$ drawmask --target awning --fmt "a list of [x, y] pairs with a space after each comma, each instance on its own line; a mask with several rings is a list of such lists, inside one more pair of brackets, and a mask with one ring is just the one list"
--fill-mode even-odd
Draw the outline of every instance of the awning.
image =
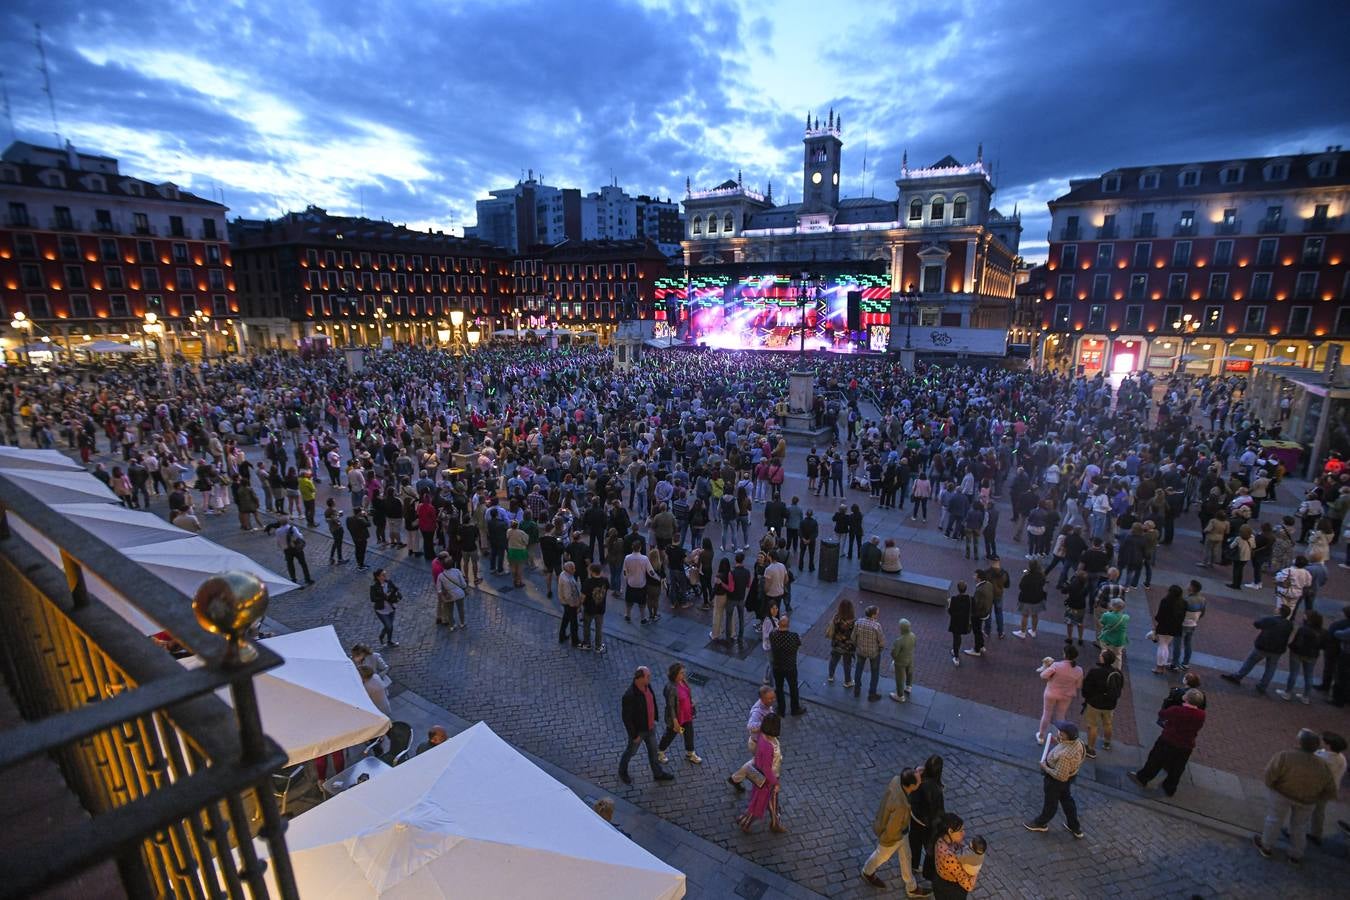
[[588, 807], [571, 790], [544, 772], [481, 723], [392, 769], [378, 779], [358, 784], [289, 822], [285, 840], [301, 897], [346, 900], [361, 898], [445, 898], [549, 897], [553, 900], [593, 900], [598, 897], [622, 897], [626, 900], [677, 900], [685, 895], [685, 876], [626, 837]]

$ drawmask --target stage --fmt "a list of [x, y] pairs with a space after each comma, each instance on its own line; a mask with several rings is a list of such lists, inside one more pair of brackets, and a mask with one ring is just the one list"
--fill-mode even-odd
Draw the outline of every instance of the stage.
[[[875, 275], [843, 275], [806, 282], [780, 274], [747, 275], [735, 281], [728, 276], [700, 276], [682, 283], [670, 278], [658, 281], [656, 296], [658, 307], [664, 307], [667, 322], [677, 326], [690, 344], [724, 350], [802, 351], [848, 353], [885, 350], [890, 334], [890, 289], [887, 277]], [[858, 310], [857, 329], [850, 331], [848, 312], [850, 299]]]

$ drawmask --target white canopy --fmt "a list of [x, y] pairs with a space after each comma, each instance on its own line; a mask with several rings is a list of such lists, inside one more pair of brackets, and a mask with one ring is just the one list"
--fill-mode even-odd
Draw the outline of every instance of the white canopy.
[[481, 723], [369, 782], [355, 786], [289, 822], [286, 838], [300, 896], [331, 900], [353, 900], [357, 898], [548, 897], [552, 900], [592, 900], [597, 897], [674, 900], [685, 895], [685, 876], [648, 853], [587, 807], [572, 791], [539, 769]]
[[138, 349], [128, 344], [105, 340], [96, 340], [89, 343], [80, 345], [72, 348], [78, 350], [97, 353], [126, 354], [134, 354], [140, 352]]
[[230, 550], [198, 535], [184, 539], [124, 548], [125, 555], [191, 597], [206, 578], [225, 571], [239, 570], [253, 573], [261, 579], [273, 596], [296, 589], [299, 585], [262, 566], [243, 554]]
[[8, 477], [18, 486], [35, 497], [49, 504], [93, 501], [118, 502], [116, 495], [105, 485], [86, 471], [7, 468], [0, 468], [0, 474]]
[[123, 548], [186, 539], [194, 535], [151, 513], [106, 503], [67, 503], [52, 505], [53, 509], [64, 514], [73, 523], [117, 548]]
[[66, 469], [84, 471], [84, 466], [55, 449], [31, 449], [0, 445], [0, 466], [27, 469]]
[[[332, 625], [328, 625], [260, 641], [285, 659], [284, 665], [263, 673], [254, 679], [263, 730], [287, 751], [290, 766], [373, 739], [388, 730], [391, 721], [372, 704], [354, 664], [347, 656]], [[232, 702], [228, 689], [216, 692], [227, 703]], [[182, 661], [191, 668], [201, 664], [198, 657]]]

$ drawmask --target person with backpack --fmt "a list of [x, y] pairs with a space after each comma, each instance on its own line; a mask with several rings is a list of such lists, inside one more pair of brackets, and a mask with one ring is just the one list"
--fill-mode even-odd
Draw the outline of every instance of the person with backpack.
[[[465, 612], [465, 599], [467, 595], [467, 583], [462, 572], [455, 563], [452, 558], [436, 579], [437, 603], [436, 625], [448, 624], [451, 631], [468, 627]], [[457, 608], [459, 615], [459, 625], [455, 624], [455, 612]]]
[[302, 533], [290, 520], [289, 516], [283, 514], [275, 524], [267, 526], [273, 533], [279, 548], [283, 553], [289, 576], [292, 581], [296, 580], [295, 566], [298, 561], [304, 576], [304, 587], [315, 583], [312, 579], [305, 555], [305, 540]]
[[1124, 687], [1124, 675], [1115, 665], [1117, 657], [1114, 651], [1107, 649], [1101, 651], [1098, 664], [1088, 671], [1082, 684], [1083, 706], [1083, 720], [1087, 729], [1086, 756], [1095, 760], [1097, 732], [1101, 730], [1104, 750], [1111, 750], [1113, 714]]

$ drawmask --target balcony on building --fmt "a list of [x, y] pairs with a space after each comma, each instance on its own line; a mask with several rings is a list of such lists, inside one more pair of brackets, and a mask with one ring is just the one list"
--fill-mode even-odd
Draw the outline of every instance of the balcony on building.
[[81, 230], [79, 220], [66, 216], [56, 216], [49, 220], [49, 227], [51, 230], [64, 231], [77, 231]]
[[10, 212], [5, 217], [5, 223], [7, 227], [14, 228], [27, 228], [32, 227], [30, 218], [26, 212]]
[[1117, 230], [1115, 224], [1105, 224], [1096, 228], [1096, 239], [1103, 240], [1113, 239], [1117, 237]]
[[1060, 239], [1066, 241], [1074, 241], [1080, 239], [1080, 229], [1076, 226], [1066, 226], [1061, 229], [1060, 235]]
[[119, 227], [111, 221], [96, 220], [93, 224], [93, 231], [106, 234], [120, 234], [121, 232]]
[[1318, 216], [1314, 215], [1305, 219], [1304, 228], [1304, 232], [1320, 232], [1333, 230], [1339, 226], [1340, 216]]
[[1156, 236], [1156, 224], [1152, 223], [1142, 223], [1134, 225], [1133, 236], [1136, 238], [1151, 238]]
[[1194, 222], [1187, 223], [1183, 222], [1178, 222], [1174, 229], [1174, 236], [1181, 237], [1195, 236], [1197, 232], [1196, 226]]
[[152, 236], [157, 234], [155, 227], [151, 225], [138, 225], [133, 227], [133, 233], [137, 235]]
[[1235, 235], [1241, 232], [1241, 219], [1235, 219], [1231, 221], [1221, 221], [1215, 224], [1215, 235]]
[[[276, 887], [247, 895], [296, 898], [273, 774], [285, 766], [289, 754], [261, 731], [254, 678], [284, 663], [267, 645], [230, 642], [267, 606], [254, 595], [224, 590], [213, 594], [215, 606], [238, 622], [237, 631], [222, 624], [206, 632], [183, 591], [146, 570], [119, 549], [38, 498], [12, 473], [0, 476], [0, 582], [5, 585], [0, 611], [0, 657], [6, 665], [0, 712], [5, 744], [0, 769], [15, 826], [0, 847], [5, 897], [176, 898], [239, 897], [262, 869], [251, 838], [267, 842], [267, 867]], [[192, 655], [201, 663], [189, 669], [174, 658]]]
[[1285, 221], [1283, 217], [1268, 218], [1261, 219], [1258, 225], [1258, 233], [1263, 234], [1276, 234], [1283, 233], [1285, 229]]

